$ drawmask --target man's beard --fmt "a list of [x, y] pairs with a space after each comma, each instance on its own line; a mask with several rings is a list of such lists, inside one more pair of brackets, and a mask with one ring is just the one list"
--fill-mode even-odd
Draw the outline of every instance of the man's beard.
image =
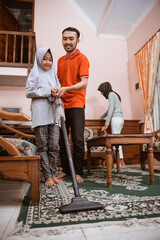
[[77, 44], [75, 47], [70, 49], [69, 51], [67, 48], [67, 46], [64, 46], [66, 52], [68, 53], [73, 52], [76, 48]]

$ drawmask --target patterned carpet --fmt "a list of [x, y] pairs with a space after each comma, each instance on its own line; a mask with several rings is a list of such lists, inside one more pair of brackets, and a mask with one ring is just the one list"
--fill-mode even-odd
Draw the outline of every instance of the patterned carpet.
[[121, 168], [121, 173], [117, 175], [116, 170], [112, 170], [112, 188], [108, 190], [106, 183], [106, 169], [98, 169], [92, 170], [92, 175], [87, 175], [87, 171], [84, 174], [85, 181], [79, 185], [81, 196], [86, 198], [91, 201], [99, 202], [103, 205], [103, 209], [99, 210], [82, 211], [82, 212], [62, 214], [59, 211], [59, 207], [63, 204], [68, 204], [74, 196], [74, 192], [72, 186], [71, 178], [65, 178], [64, 184], [53, 187], [47, 187], [41, 182], [41, 198], [38, 206], [28, 206], [28, 196], [25, 197], [18, 220], [23, 221], [25, 225], [29, 226], [30, 228], [41, 227], [58, 226], [75, 224], [86, 223], [92, 223], [106, 221], [112, 221], [123, 220], [131, 218], [145, 218], [160, 217], [160, 172], [155, 173], [155, 186], [149, 186], [149, 176], [148, 171], [141, 171], [140, 169], [124, 167], [126, 168]]

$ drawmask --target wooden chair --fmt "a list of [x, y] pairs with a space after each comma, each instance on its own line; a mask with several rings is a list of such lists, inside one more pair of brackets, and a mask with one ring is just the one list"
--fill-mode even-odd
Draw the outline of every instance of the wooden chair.
[[[87, 167], [88, 171], [89, 174], [90, 172], [91, 163], [87, 156], [87, 140], [91, 138], [99, 135], [100, 134], [100, 130], [103, 125], [104, 127], [105, 120], [99, 120], [93, 119], [95, 120], [86, 120], [85, 123], [84, 137], [85, 147], [84, 166]], [[92, 168], [101, 168], [105, 166], [105, 164], [106, 152], [104, 147], [94, 147], [96, 148], [92, 148], [91, 155], [92, 164]]]
[[[154, 158], [156, 158], [159, 162], [160, 160], [160, 129], [154, 132], [153, 133], [154, 139], [153, 146], [153, 150]], [[147, 160], [147, 152], [144, 146], [144, 150], [141, 151], [141, 169], [144, 170], [145, 170], [145, 163]]]
[[[40, 164], [39, 162], [40, 156], [36, 154], [36, 149], [35, 145], [23, 139], [23, 138], [28, 139], [33, 139], [36, 137], [30, 134], [26, 134], [17, 130], [12, 127], [7, 125], [0, 121], [0, 127], [6, 129], [9, 133], [9, 137], [5, 138], [4, 136], [0, 136], [0, 171], [5, 179], [6, 178], [16, 180], [23, 180], [31, 183], [31, 193], [30, 197], [32, 204], [38, 204], [40, 195], [39, 184], [39, 180]], [[23, 113], [13, 113], [1, 110], [0, 111], [0, 118], [18, 121], [31, 121], [31, 118]], [[14, 132], [15, 134], [11, 136]]]

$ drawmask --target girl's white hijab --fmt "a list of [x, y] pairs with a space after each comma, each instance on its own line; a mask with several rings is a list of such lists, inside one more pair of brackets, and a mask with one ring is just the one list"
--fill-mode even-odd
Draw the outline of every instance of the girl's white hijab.
[[52, 67], [48, 70], [46, 71], [41, 67], [41, 63], [42, 61], [44, 56], [49, 49], [53, 60], [53, 56], [50, 49], [46, 47], [42, 47], [44, 48], [39, 48], [36, 53], [35, 58], [34, 65], [28, 77], [27, 81], [26, 88], [34, 87], [38, 88], [43, 87], [60, 87], [60, 84], [55, 72], [55, 70], [53, 65], [52, 63]]

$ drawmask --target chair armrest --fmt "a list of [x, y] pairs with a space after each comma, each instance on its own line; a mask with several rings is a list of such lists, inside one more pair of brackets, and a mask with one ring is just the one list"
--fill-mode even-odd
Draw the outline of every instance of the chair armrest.
[[30, 117], [23, 113], [15, 113], [6, 111], [0, 110], [0, 118], [3, 118], [11, 120], [22, 121], [31, 121], [32, 119]]
[[20, 154], [20, 153], [16, 146], [5, 139], [1, 136], [0, 137], [0, 146], [5, 149], [8, 153], [9, 155], [14, 156], [19, 156]]
[[17, 133], [18, 134], [23, 137], [33, 139], [35, 139], [35, 135], [30, 134], [26, 134], [15, 129], [1, 122], [0, 121], [0, 126], [10, 131], [11, 132]]
[[158, 131], [153, 132], [154, 138], [155, 136], [155, 141], [160, 141], [160, 136], [158, 134], [160, 133], [160, 129], [156, 130]]

